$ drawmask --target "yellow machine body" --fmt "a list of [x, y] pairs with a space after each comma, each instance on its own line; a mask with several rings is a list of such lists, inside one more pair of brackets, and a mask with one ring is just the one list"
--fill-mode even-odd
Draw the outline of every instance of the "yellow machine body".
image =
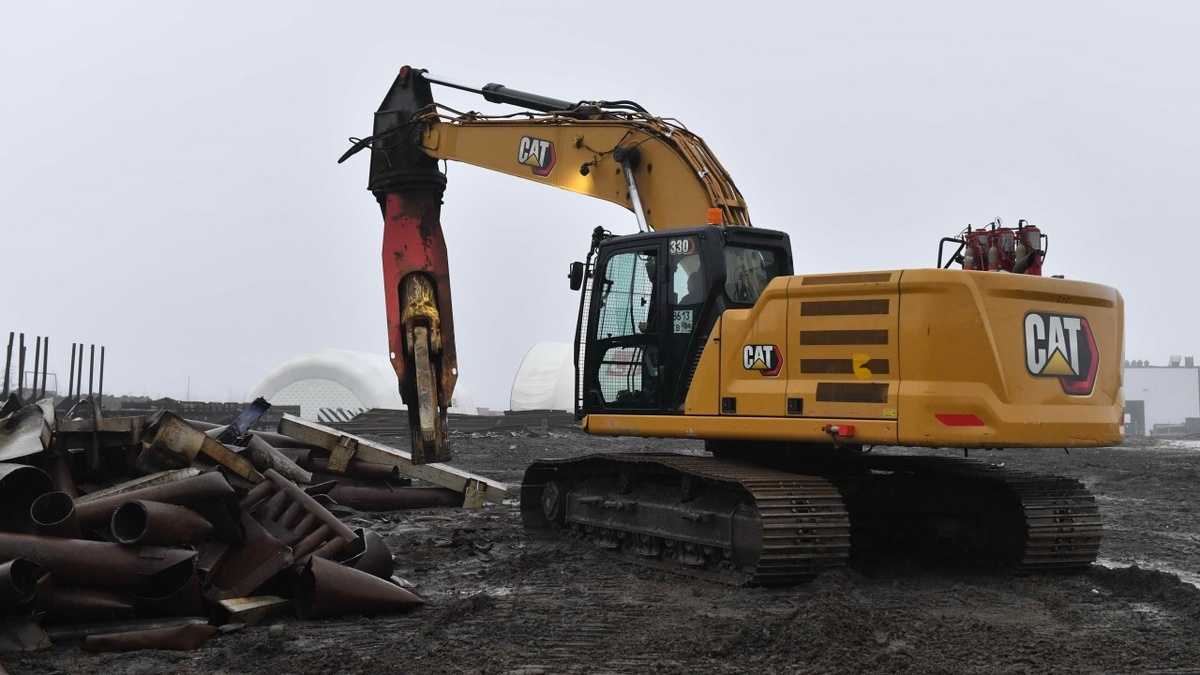
[[1123, 397], [1121, 388], [1122, 298], [1114, 288], [1088, 282], [1010, 274], [938, 269], [780, 277], [773, 280], [753, 308], [726, 310], [709, 337], [691, 383], [683, 415], [588, 415], [583, 426], [593, 434], [940, 447], [1084, 447], [1117, 444], [1123, 440]]

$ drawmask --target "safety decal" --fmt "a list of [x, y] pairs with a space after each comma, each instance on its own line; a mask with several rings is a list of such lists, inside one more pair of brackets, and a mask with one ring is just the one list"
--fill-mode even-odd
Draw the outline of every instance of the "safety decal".
[[1085, 317], [1037, 312], [1030, 312], [1025, 316], [1024, 329], [1026, 364], [1028, 372], [1033, 376], [1058, 378], [1064, 392], [1070, 395], [1085, 396], [1092, 394], [1098, 368], [1099, 354], [1093, 333]]
[[523, 136], [520, 141], [518, 152], [518, 162], [531, 168], [534, 175], [546, 177], [552, 170], [556, 161], [556, 155], [554, 146], [552, 142], [527, 136]]
[[774, 345], [745, 345], [743, 353], [743, 365], [746, 370], [758, 370], [762, 376], [773, 377], [778, 375], [782, 367], [782, 355], [778, 347]]

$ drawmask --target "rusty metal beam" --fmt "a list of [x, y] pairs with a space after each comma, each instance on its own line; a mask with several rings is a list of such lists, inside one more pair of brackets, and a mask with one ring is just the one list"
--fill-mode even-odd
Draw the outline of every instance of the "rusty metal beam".
[[332, 452], [341, 444], [341, 439], [345, 437], [353, 438], [357, 444], [355, 458], [366, 461], [397, 466], [403, 474], [464, 494], [464, 505], [478, 505], [485, 501], [501, 504], [507, 493], [507, 488], [502, 484], [444, 464], [414, 464], [410, 453], [359, 437], [342, 433], [332, 428], [305, 420], [285, 413], [279, 425], [280, 433], [308, 444], [320, 447]]

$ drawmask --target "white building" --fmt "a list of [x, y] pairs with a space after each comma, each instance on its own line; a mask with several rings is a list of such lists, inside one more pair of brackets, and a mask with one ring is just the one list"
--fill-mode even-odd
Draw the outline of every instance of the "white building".
[[570, 343], [539, 342], [528, 351], [517, 371], [510, 395], [510, 410], [516, 411], [531, 410], [552, 410], [575, 411], [575, 399], [574, 345]]
[[1126, 403], [1126, 434], [1133, 436], [1177, 433], [1190, 419], [1195, 420], [1200, 417], [1200, 369], [1195, 366], [1193, 357], [1172, 356], [1167, 366], [1152, 366], [1143, 361], [1135, 361], [1124, 367], [1123, 387]]
[[[302, 418], [316, 421], [342, 419], [370, 408], [405, 409], [398, 390], [397, 377], [388, 358], [383, 355], [338, 349], [326, 349], [298, 355], [285, 361], [269, 372], [249, 394], [249, 401], [261, 396], [274, 405], [300, 405]], [[470, 396], [460, 383], [456, 387], [449, 412], [475, 415], [479, 413]]]

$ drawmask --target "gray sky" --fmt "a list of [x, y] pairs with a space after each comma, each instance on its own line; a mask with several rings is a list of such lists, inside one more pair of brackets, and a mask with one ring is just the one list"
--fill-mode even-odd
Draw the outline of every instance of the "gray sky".
[[[791, 233], [798, 273], [933, 266], [938, 239], [1001, 215], [1009, 225], [1024, 217], [1050, 234], [1047, 272], [1114, 285], [1126, 299], [1126, 356], [1164, 364], [1169, 355], [1200, 353], [1193, 251], [1200, 150], [1200, 4], [1181, 2], [910, 2], [902, 3], [652, 2], [587, 9], [572, 3], [137, 3], [133, 2], [5, 2], [0, 10], [0, 330], [52, 337], [51, 369], [66, 373], [71, 341], [107, 345], [106, 392], [181, 397], [239, 401], [275, 364], [300, 352], [328, 347], [384, 352], [387, 346], [380, 264], [381, 217], [366, 187], [367, 155], [336, 165], [349, 137], [369, 134], [373, 113], [401, 65], [409, 64], [462, 82], [494, 82], [563, 99], [634, 99], [655, 114], [677, 118], [708, 142], [746, 195], [754, 224]], [[443, 218], [453, 276], [461, 383], [483, 407], [506, 408], [512, 377], [525, 352], [538, 340], [571, 341], [578, 297], [567, 288], [566, 264], [584, 256], [593, 226], [635, 232], [634, 217], [616, 206], [460, 164], [451, 164]], [[472, 95], [438, 89], [434, 94], [455, 108], [500, 111]]]

